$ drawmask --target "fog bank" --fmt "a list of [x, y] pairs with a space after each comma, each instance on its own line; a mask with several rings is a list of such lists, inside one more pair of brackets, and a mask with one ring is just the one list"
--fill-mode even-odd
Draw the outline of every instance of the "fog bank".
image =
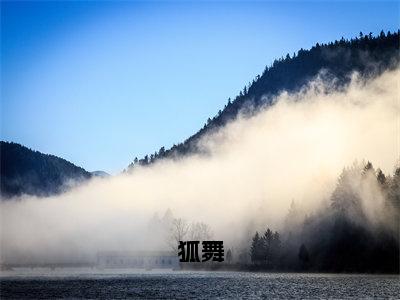
[[[105, 250], [148, 250], [168, 248], [164, 231], [153, 231], [149, 223], [157, 212], [162, 217], [169, 208], [176, 217], [196, 222], [203, 222], [209, 225], [216, 240], [223, 240], [228, 245], [232, 245], [250, 237], [254, 230], [263, 226], [280, 229], [293, 199], [301, 206], [303, 210], [312, 212], [327, 201], [335, 187], [337, 178], [345, 166], [352, 165], [355, 160], [370, 160], [387, 174], [392, 173], [394, 167], [399, 161], [400, 111], [399, 88], [400, 71], [396, 69], [367, 82], [354, 75], [349, 86], [344, 90], [332, 91], [331, 83], [317, 78], [300, 92], [295, 94], [283, 93], [274, 99], [274, 105], [263, 109], [250, 118], [241, 116], [224, 127], [202, 139], [199, 144], [211, 154], [205, 156], [195, 155], [177, 160], [164, 160], [147, 167], [136, 167], [132, 173], [101, 179], [95, 179], [62, 195], [47, 198], [23, 197], [17, 201], [4, 201], [0, 203], [1, 215], [1, 261], [65, 261], [85, 259]], [[378, 217], [374, 212], [377, 208], [371, 204], [374, 199], [367, 199], [365, 207], [371, 220]]]

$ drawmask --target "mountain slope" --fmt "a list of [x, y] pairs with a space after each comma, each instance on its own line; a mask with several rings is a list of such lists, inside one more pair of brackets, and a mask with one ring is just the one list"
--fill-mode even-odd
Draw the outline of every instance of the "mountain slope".
[[301, 49], [291, 57], [288, 53], [285, 58], [275, 60], [271, 66], [266, 68], [261, 76], [257, 75], [253, 81], [243, 89], [233, 101], [229, 99], [223, 110], [218, 112], [217, 116], [207, 121], [203, 128], [183, 142], [167, 150], [163, 147], [157, 152], [141, 159], [137, 159], [127, 167], [131, 171], [135, 165], [146, 165], [163, 158], [176, 158], [188, 154], [199, 151], [196, 146], [197, 142], [202, 136], [234, 119], [240, 112], [250, 115], [262, 106], [271, 105], [271, 98], [283, 91], [294, 92], [300, 89], [311, 79], [317, 76], [321, 70], [325, 70], [325, 75], [329, 78], [335, 78], [337, 87], [346, 85], [349, 81], [349, 75], [356, 70], [362, 77], [371, 78], [380, 74], [384, 71], [398, 66], [400, 60], [399, 51], [399, 32], [386, 34], [382, 31], [378, 37], [362, 34], [357, 38], [349, 40], [344, 39], [326, 44], [317, 44], [309, 50]]
[[41, 153], [30, 149], [19, 144], [0, 141], [0, 170], [1, 194], [2, 198], [8, 198], [25, 194], [40, 196], [47, 196], [60, 193], [71, 185], [82, 181], [91, 178], [92, 175], [84, 169], [73, 164], [64, 159], [51, 155]]

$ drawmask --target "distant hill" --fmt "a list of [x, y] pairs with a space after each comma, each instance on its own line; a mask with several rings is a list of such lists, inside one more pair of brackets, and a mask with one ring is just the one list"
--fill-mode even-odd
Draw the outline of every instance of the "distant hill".
[[322, 69], [328, 78], [336, 78], [338, 86], [345, 86], [349, 81], [349, 76], [352, 72], [356, 71], [366, 78], [371, 78], [380, 74], [386, 70], [394, 68], [399, 65], [399, 32], [386, 34], [382, 31], [379, 36], [374, 37], [372, 34], [364, 35], [360, 32], [359, 37], [349, 40], [343, 39], [326, 44], [317, 44], [309, 50], [301, 49], [292, 55], [288, 54], [284, 57], [275, 60], [271, 66], [267, 66], [261, 76], [257, 75], [254, 80], [245, 87], [234, 100], [229, 99], [223, 110], [219, 111], [215, 117], [209, 118], [203, 128], [183, 142], [174, 146], [167, 150], [163, 147], [158, 151], [141, 159], [136, 159], [128, 166], [128, 170], [132, 170], [135, 165], [146, 165], [163, 158], [174, 158], [200, 151], [197, 147], [197, 141], [205, 134], [225, 124], [236, 117], [241, 112], [250, 115], [261, 107], [271, 105], [271, 96], [275, 96], [282, 91], [295, 92], [300, 89], [311, 79], [318, 75]]
[[91, 173], [71, 163], [66, 160], [53, 155], [44, 154], [40, 152], [32, 150], [19, 144], [0, 141], [0, 169], [1, 195], [3, 199], [24, 194], [40, 196], [47, 196], [57, 194], [64, 191], [70, 186], [92, 177]]
[[97, 171], [95, 171], [91, 172], [92, 175], [96, 177], [106, 178], [110, 176], [112, 176], [106, 172], [99, 170]]

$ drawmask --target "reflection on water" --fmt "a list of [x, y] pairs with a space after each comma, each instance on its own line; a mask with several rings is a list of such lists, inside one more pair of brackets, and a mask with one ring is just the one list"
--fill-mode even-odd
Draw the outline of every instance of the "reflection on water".
[[400, 294], [400, 277], [395, 275], [370, 275], [270, 273], [234, 272], [194, 272], [153, 270], [149, 271], [78, 269], [57, 269], [50, 271], [46, 269], [19, 269], [12, 271], [3, 271], [0, 278], [1, 286], [1, 298], [115, 298], [133, 298], [156, 299], [164, 298], [187, 299], [205, 299], [216, 298], [223, 299], [242, 298], [246, 299], [277, 298], [366, 298], [370, 297], [389, 298], [398, 298]]

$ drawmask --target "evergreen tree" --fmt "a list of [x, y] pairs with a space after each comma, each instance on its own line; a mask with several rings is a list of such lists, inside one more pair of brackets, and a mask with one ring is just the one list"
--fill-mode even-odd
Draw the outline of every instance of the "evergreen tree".
[[380, 185], [384, 186], [386, 183], [386, 177], [385, 175], [379, 167], [377, 170], [377, 174], [376, 176], [378, 181]]
[[251, 253], [251, 261], [256, 264], [262, 264], [264, 260], [264, 247], [263, 238], [260, 238], [259, 234], [257, 231], [256, 233], [252, 240]]
[[300, 261], [301, 265], [302, 270], [303, 269], [307, 268], [310, 259], [309, 257], [309, 253], [307, 249], [304, 244], [302, 244], [299, 249], [298, 257]]
[[279, 258], [281, 250], [281, 242], [279, 233], [276, 231], [273, 235], [271, 243], [271, 247], [270, 251], [271, 257], [271, 265], [274, 267], [278, 267], [279, 265]]
[[226, 260], [228, 264], [229, 262], [229, 265], [232, 261], [232, 253], [231, 249], [228, 249], [226, 256]]
[[270, 266], [272, 261], [272, 253], [271, 249], [273, 238], [273, 233], [268, 227], [267, 229], [263, 236], [263, 244], [264, 262], [268, 265], [266, 266]]
[[253, 263], [257, 263], [258, 259], [258, 253], [259, 249], [258, 249], [260, 242], [260, 238], [258, 233], [257, 231], [252, 239], [252, 243], [250, 252], [251, 260]]

